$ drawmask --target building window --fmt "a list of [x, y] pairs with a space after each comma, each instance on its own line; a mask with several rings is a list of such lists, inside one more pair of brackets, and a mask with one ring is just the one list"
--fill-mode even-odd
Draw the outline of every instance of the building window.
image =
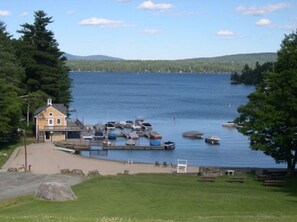
[[61, 123], [61, 119], [59, 117], [57, 120], [57, 125], [60, 125]]
[[53, 124], [53, 120], [51, 119], [48, 120], [48, 125], [52, 126]]
[[54, 113], [49, 113], [49, 117], [50, 115], [52, 118], [53, 114]]

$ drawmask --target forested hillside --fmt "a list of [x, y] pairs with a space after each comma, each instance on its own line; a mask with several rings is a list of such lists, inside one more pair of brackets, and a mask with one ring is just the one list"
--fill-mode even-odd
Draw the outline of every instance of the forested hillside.
[[200, 58], [180, 60], [103, 60], [91, 60], [87, 57], [83, 57], [79, 60], [68, 60], [67, 64], [72, 71], [94, 71], [117, 72], [149, 72], [172, 73], [184, 72], [191, 73], [225, 73], [240, 72], [247, 63], [251, 68], [257, 63], [262, 64], [268, 62], [272, 62], [276, 61], [276, 53], [258, 53], [256, 54], [244, 54], [232, 55], [208, 58]]

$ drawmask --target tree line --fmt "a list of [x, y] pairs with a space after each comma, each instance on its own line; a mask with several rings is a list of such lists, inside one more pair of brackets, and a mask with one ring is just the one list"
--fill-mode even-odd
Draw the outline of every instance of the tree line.
[[13, 39], [11, 35], [7, 32], [5, 23], [0, 21], [0, 118], [0, 142], [10, 141], [16, 139], [20, 133], [20, 130], [26, 128], [26, 121], [24, 121], [28, 113], [31, 120], [33, 113], [37, 107], [44, 105], [46, 98], [52, 98], [52, 102], [65, 104], [67, 107], [72, 99], [70, 90], [71, 86], [71, 80], [69, 76], [69, 69], [66, 65], [66, 59], [58, 47], [58, 44], [54, 37], [54, 33], [46, 28], [52, 21], [52, 17], [48, 17], [44, 11], [36, 11], [34, 14], [34, 24], [24, 23], [18, 31], [21, 35], [18, 39]]
[[242, 68], [242, 64], [234, 63], [204, 62], [192, 60], [177, 60], [173, 61], [165, 60], [147, 60], [143, 61], [137, 60], [108, 61], [94, 61], [80, 60], [76, 61], [72, 60], [68, 60], [67, 64], [72, 71], [90, 71], [113, 72], [126, 72], [143, 73], [147, 72], [152, 73], [229, 73], [237, 71]]
[[72, 71], [90, 71], [113, 72], [137, 72], [142, 73], [146, 72], [155, 73], [227, 73], [240, 72], [245, 64], [251, 67], [253, 67], [255, 63], [262, 64], [271, 61], [271, 62], [276, 60], [276, 53], [256, 53], [252, 54], [241, 54], [207, 58], [200, 58], [177, 60], [99, 60], [89, 59], [89, 57], [81, 57], [74, 59], [70, 59], [66, 62]]

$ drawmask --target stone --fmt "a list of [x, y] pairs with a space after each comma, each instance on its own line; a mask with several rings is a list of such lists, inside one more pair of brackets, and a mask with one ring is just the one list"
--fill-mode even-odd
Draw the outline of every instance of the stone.
[[99, 176], [100, 174], [98, 170], [93, 170], [88, 172], [88, 176]]
[[80, 176], [85, 176], [84, 172], [82, 170], [78, 169], [73, 169], [73, 171], [72, 169], [70, 173], [73, 175]]
[[199, 175], [202, 176], [222, 176], [224, 173], [221, 169], [217, 168], [207, 167], [200, 167], [199, 171]]
[[41, 199], [55, 201], [59, 201], [74, 200], [78, 198], [76, 196], [70, 187], [62, 183], [56, 182], [45, 182], [47, 183], [43, 183], [38, 186], [35, 193], [35, 196]]

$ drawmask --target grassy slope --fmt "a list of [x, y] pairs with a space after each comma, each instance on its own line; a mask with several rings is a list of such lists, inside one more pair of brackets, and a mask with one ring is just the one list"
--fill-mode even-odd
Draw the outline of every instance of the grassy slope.
[[31, 196], [19, 198], [14, 200], [0, 201], [0, 221], [295, 221], [297, 214], [296, 208], [297, 204], [297, 195], [296, 178], [292, 179], [285, 188], [271, 187], [263, 187], [260, 182], [255, 181], [250, 176], [244, 184], [228, 183], [224, 177], [213, 183], [198, 181], [197, 176], [175, 175], [122, 175], [120, 176], [97, 177], [72, 188], [79, 198], [75, 201], [67, 202], [50, 202], [38, 200]]

